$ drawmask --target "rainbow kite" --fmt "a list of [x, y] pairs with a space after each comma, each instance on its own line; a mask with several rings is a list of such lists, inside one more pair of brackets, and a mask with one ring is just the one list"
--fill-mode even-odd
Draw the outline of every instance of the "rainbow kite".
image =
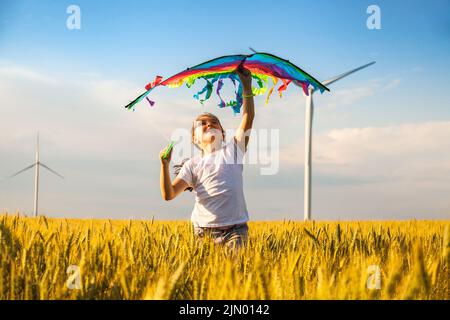
[[[251, 88], [254, 95], [261, 95], [267, 92], [266, 105], [276, 85], [281, 80], [281, 84], [277, 90], [282, 98], [282, 92], [286, 90], [288, 86], [291, 82], [301, 87], [307, 96], [309, 93], [309, 85], [314, 90], [320, 90], [321, 94], [324, 90], [330, 90], [310, 75], [290, 62], [268, 53], [255, 53], [250, 55], [232, 55], [216, 58], [187, 69], [163, 81], [161, 76], [157, 76], [154, 81], [146, 85], [146, 91], [128, 104], [125, 108], [134, 110], [134, 106], [139, 102], [145, 98], [152, 107], [155, 103], [146, 96], [157, 86], [178, 87], [185, 83], [187, 87], [191, 87], [198, 78], [204, 79], [206, 83], [205, 87], [193, 96], [202, 103], [206, 100], [210, 98], [213, 88], [214, 83], [217, 82], [216, 93], [220, 100], [219, 107], [223, 108], [228, 106], [232, 108], [235, 114], [240, 112], [243, 100], [242, 96], [243, 90], [239, 77], [235, 72], [238, 67], [242, 66], [249, 70], [259, 86]], [[230, 79], [234, 85], [235, 89], [236, 99], [226, 103], [219, 94], [223, 86], [223, 80], [227, 78]], [[269, 77], [272, 81], [273, 85], [269, 90], [267, 85]], [[204, 94], [204, 98], [200, 96]]]

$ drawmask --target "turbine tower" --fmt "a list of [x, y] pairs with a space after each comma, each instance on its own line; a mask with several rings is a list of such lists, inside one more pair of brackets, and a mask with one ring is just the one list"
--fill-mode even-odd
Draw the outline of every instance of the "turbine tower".
[[[312, 158], [312, 131], [313, 111], [314, 107], [313, 100], [313, 95], [315, 91], [312, 87], [309, 87], [309, 94], [306, 98], [305, 121], [305, 157], [304, 180], [304, 221], [308, 221], [311, 220], [311, 180]], [[374, 61], [357, 68], [341, 74], [321, 82], [325, 87], [351, 74], [376, 63]], [[294, 83], [298, 85], [295, 81]]]
[[18, 175], [23, 172], [34, 167], [35, 167], [35, 180], [34, 201], [34, 216], [37, 217], [38, 213], [38, 202], [39, 180], [39, 166], [41, 166], [48, 170], [52, 173], [58, 176], [63, 179], [64, 179], [64, 177], [41, 162], [40, 163], [39, 156], [39, 133], [37, 133], [37, 139], [36, 154], [35, 163], [23, 169], [8, 177], [9, 178], [11, 178]]

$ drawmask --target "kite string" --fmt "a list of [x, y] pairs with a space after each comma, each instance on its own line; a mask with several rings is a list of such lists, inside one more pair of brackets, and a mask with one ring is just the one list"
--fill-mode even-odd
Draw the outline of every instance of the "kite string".
[[151, 122], [149, 122], [150, 126], [152, 126], [159, 135], [161, 137], [166, 141], [170, 142], [171, 140], [168, 138], [167, 137], [160, 129], [155, 123]]

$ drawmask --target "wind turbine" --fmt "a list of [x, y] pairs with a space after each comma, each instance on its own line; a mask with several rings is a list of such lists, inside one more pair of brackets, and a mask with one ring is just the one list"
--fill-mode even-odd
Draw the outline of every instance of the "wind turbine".
[[[304, 196], [304, 221], [308, 221], [311, 220], [311, 175], [312, 161], [311, 157], [312, 151], [312, 131], [313, 109], [314, 108], [313, 101], [313, 95], [315, 91], [312, 87], [308, 87], [309, 94], [306, 98], [305, 119], [305, 153]], [[360, 70], [375, 64], [375, 61], [373, 61], [364, 65], [321, 82], [325, 86], [329, 85]], [[249, 49], [255, 53], [257, 53], [257, 51], [250, 47]], [[298, 86], [300, 86], [297, 82], [293, 82]]]
[[[313, 95], [316, 90], [309, 86], [309, 94], [306, 98], [305, 123], [305, 156], [304, 195], [304, 220], [307, 221], [311, 220], [311, 175], [312, 161], [311, 157], [312, 151], [312, 131], [313, 111], [314, 107], [313, 100]], [[347, 76], [360, 70], [375, 64], [375, 61], [373, 61], [364, 65], [321, 82], [325, 87]]]
[[39, 156], [39, 133], [37, 133], [36, 159], [35, 161], [36, 162], [31, 165], [27, 167], [8, 177], [9, 178], [11, 178], [18, 175], [23, 172], [34, 167], [35, 167], [35, 181], [34, 202], [34, 216], [37, 217], [38, 213], [38, 202], [39, 180], [39, 166], [41, 166], [63, 179], [64, 179], [64, 177], [41, 162], [40, 163]]

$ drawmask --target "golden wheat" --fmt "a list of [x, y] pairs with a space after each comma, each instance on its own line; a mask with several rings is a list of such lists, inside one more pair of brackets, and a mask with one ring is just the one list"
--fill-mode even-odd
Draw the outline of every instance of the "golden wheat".
[[190, 222], [127, 221], [50, 219], [43, 216], [35, 219], [4, 214], [0, 218], [0, 299], [449, 299], [449, 270], [450, 248], [449, 221], [359, 222], [251, 222], [248, 246], [235, 253], [209, 242], [200, 243], [194, 240]]

